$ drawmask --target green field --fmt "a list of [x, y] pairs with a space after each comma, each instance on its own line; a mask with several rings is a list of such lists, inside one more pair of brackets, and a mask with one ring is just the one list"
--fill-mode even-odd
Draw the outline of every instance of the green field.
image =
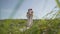
[[60, 34], [60, 19], [52, 19], [46, 20], [48, 19], [43, 20], [43, 19], [38, 20], [34, 20], [33, 23], [32, 27], [29, 29], [22, 32], [18, 29], [20, 29], [26, 26], [27, 20], [25, 19], [8, 19], [4, 20], [0, 20], [0, 34], [44, 34], [42, 33], [47, 34]]

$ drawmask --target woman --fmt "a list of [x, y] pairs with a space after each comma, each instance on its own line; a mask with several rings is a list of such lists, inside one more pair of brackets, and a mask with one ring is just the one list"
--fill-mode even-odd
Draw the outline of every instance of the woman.
[[28, 23], [27, 21], [27, 27], [31, 27], [33, 23], [33, 18], [32, 20], [33, 16], [33, 10], [32, 9], [28, 9], [27, 15], [27, 19]]

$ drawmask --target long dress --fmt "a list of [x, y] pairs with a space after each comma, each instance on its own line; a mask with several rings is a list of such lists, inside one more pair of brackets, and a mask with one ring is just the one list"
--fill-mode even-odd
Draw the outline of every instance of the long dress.
[[33, 11], [29, 12], [27, 12], [27, 27], [31, 27], [33, 23], [33, 18], [32, 20], [33, 16]]

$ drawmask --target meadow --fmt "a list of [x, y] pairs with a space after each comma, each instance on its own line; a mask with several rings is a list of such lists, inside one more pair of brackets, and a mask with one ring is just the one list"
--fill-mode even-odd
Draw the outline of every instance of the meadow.
[[58, 19], [39, 19], [33, 20], [33, 24], [31, 28], [26, 30], [22, 32], [18, 29], [20, 29], [27, 26], [26, 25], [27, 20], [25, 19], [12, 19], [0, 20], [0, 34], [60, 34], [60, 18]]

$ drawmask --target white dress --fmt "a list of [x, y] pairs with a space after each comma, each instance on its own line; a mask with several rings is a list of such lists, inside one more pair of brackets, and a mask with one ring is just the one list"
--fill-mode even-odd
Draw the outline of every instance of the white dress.
[[30, 13], [27, 12], [27, 26], [30, 27], [31, 27], [33, 23], [33, 18], [32, 20], [33, 16], [33, 11], [28, 12]]

